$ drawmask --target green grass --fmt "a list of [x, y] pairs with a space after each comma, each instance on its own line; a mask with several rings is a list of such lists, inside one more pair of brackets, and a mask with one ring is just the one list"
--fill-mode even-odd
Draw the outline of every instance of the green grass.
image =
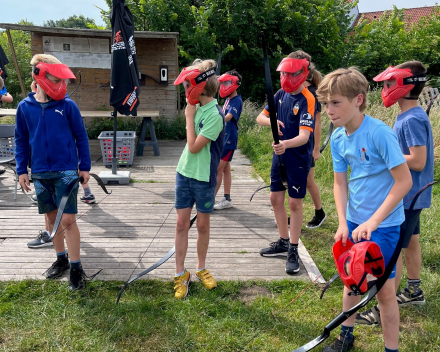
[[[295, 301], [288, 305], [308, 284], [300, 281], [286, 280], [267, 282], [220, 282], [216, 291], [206, 291], [200, 283], [192, 283], [190, 294], [184, 301], [173, 299], [173, 283], [169, 280], [142, 280], [131, 285], [123, 296], [119, 305], [114, 302], [123, 283], [95, 281], [90, 283], [85, 291], [74, 294], [67, 293], [67, 282], [26, 280], [19, 282], [0, 282], [0, 351], [189, 351], [291, 351], [320, 334], [324, 326], [341, 311], [342, 282], [335, 282], [320, 301], [320, 285], [314, 285]], [[427, 304], [421, 307], [401, 308], [400, 352], [440, 351], [440, 243], [437, 226], [440, 213], [440, 185], [434, 188], [433, 206], [421, 214], [422, 229], [421, 242], [423, 254], [422, 282]], [[337, 227], [337, 220], [332, 193], [332, 168], [329, 146], [317, 164], [315, 172], [328, 218], [321, 228], [314, 230], [303, 229], [302, 239], [326, 280], [334, 274], [334, 265], [331, 253], [333, 234]], [[262, 110], [246, 101], [240, 129], [240, 148], [249, 156], [259, 175], [268, 182], [271, 156], [271, 141], [270, 130], [255, 126], [255, 117]], [[355, 327], [356, 347], [353, 352], [381, 352], [384, 348], [381, 329], [377, 327]], [[435, 133], [436, 145], [439, 146], [439, 127], [440, 115], [437, 109], [431, 116]], [[313, 216], [313, 207], [310, 197], [305, 197], [305, 223]], [[393, 124], [392, 116], [374, 106], [386, 122]], [[436, 178], [440, 179], [439, 149], [436, 148]], [[252, 296], [250, 288], [263, 293]], [[322, 125], [327, 129], [328, 121], [324, 116]], [[328, 342], [335, 337], [338, 331], [334, 331]]]

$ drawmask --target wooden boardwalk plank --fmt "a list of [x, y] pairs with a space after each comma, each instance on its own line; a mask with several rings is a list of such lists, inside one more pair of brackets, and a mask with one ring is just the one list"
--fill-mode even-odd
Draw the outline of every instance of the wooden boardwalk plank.
[[[185, 143], [180, 141], [159, 141], [162, 156], [154, 158], [152, 148], [145, 148], [144, 156], [135, 158], [132, 166], [122, 169], [131, 171], [131, 176], [136, 182], [126, 186], [106, 186], [114, 192], [107, 198], [93, 179], [89, 184], [99, 204], [91, 205], [79, 203], [77, 221], [81, 234], [81, 258], [86, 272], [91, 273], [99, 269], [104, 269], [97, 278], [103, 280], [127, 280], [133, 272], [138, 273], [155, 263], [173, 247], [176, 216], [173, 206], [174, 196], [175, 170]], [[304, 280], [315, 279], [320, 274], [304, 246], [300, 243], [301, 269], [299, 275], [289, 276], [284, 272], [285, 258], [264, 258], [259, 255], [259, 250], [278, 238], [278, 232], [273, 222], [273, 216], [267, 190], [257, 194], [251, 203], [249, 198], [262, 182], [253, 178], [249, 160], [237, 150], [231, 165], [233, 170], [232, 193], [234, 208], [214, 212], [211, 217], [211, 233], [207, 264], [218, 280], [246, 280], [257, 279], [268, 280], [288, 278]], [[52, 246], [34, 250], [28, 248], [26, 244], [44, 227], [44, 217], [38, 214], [38, 207], [30, 201], [30, 196], [18, 191], [17, 200], [13, 200], [14, 176], [8, 171], [0, 177], [0, 280], [45, 279], [42, 275], [56, 258]], [[194, 270], [197, 262], [196, 244], [197, 230], [195, 224], [189, 233], [189, 244], [186, 265], [190, 270]], [[173, 275], [175, 262], [173, 258], [144, 278], [160, 278], [169, 280]], [[107, 169], [102, 164], [100, 147], [98, 141], [91, 141], [90, 146], [93, 163], [92, 171], [97, 174]], [[135, 268], [141, 258], [141, 263]]]

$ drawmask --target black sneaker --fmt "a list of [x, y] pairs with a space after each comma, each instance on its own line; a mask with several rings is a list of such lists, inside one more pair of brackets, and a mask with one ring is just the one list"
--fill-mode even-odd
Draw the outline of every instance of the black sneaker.
[[88, 204], [92, 204], [95, 203], [95, 198], [93, 194], [90, 194], [87, 196], [84, 195], [80, 197], [80, 201]]
[[4, 169], [0, 170], [0, 175], [4, 174], [6, 170], [7, 169]]
[[349, 351], [353, 348], [354, 342], [354, 338], [353, 336], [353, 340], [347, 339], [347, 338], [342, 340], [336, 339], [334, 343], [331, 345], [326, 347], [321, 351], [324, 352], [345, 352]]
[[263, 248], [265, 249], [260, 250], [260, 255], [264, 257], [285, 256], [286, 256], [289, 248], [289, 242], [290, 241], [279, 238], [278, 241], [270, 243], [268, 248]]
[[325, 220], [326, 219], [326, 215], [324, 211], [320, 212], [316, 212], [315, 210], [315, 214], [313, 218], [306, 226], [308, 228], [316, 228], [320, 227]]
[[405, 288], [405, 289], [401, 291], [397, 294], [397, 298], [398, 304], [399, 306], [412, 305], [424, 305], [426, 302], [422, 290], [417, 294], [412, 293], [407, 289], [409, 288]]
[[54, 279], [59, 277], [63, 275], [64, 271], [70, 268], [70, 264], [68, 259], [68, 255], [63, 256], [65, 257], [58, 257], [57, 255], [57, 259], [52, 265], [46, 272], [46, 277], [49, 279]]
[[38, 236], [33, 240], [27, 243], [27, 247], [35, 249], [49, 246], [53, 246], [53, 242], [50, 239], [50, 234], [46, 231], [41, 231], [40, 229]]
[[86, 281], [87, 277], [83, 270], [81, 264], [79, 268], [74, 268], [70, 269], [69, 291], [73, 292], [74, 291], [84, 289], [86, 285]]
[[285, 270], [287, 274], [293, 274], [298, 273], [300, 269], [299, 262], [298, 248], [299, 247], [290, 245], [288, 249], [288, 253], [287, 257]]

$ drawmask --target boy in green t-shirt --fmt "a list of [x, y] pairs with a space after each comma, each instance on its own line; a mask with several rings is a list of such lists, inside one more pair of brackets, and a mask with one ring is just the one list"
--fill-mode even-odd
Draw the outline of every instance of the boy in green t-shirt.
[[198, 232], [197, 245], [198, 262], [196, 275], [207, 289], [214, 289], [217, 285], [212, 275], [205, 267], [206, 257], [209, 243], [210, 227], [210, 214], [213, 210], [217, 180], [217, 170], [223, 145], [225, 118], [221, 109], [213, 97], [218, 89], [219, 82], [215, 74], [216, 64], [214, 60], [195, 60], [191, 67], [184, 68], [174, 83], [176, 85], [183, 83], [188, 104], [185, 110], [187, 137], [187, 143], [178, 164], [176, 177], [175, 196], [175, 207], [177, 211], [177, 217], [175, 239], [176, 256], [175, 295], [179, 300], [187, 296], [191, 273], [185, 269], [184, 261], [187, 253], [191, 211], [195, 202], [197, 211], [197, 228]]

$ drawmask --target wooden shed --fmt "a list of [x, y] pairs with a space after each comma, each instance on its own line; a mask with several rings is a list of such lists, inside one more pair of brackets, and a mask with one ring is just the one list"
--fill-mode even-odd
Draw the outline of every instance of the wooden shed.
[[[93, 111], [98, 110], [112, 110], [109, 101], [110, 95], [111, 41], [111, 30], [103, 30], [59, 28], [0, 23], [0, 28], [11, 30], [29, 31], [31, 35], [31, 42], [32, 54], [45, 53], [53, 55], [71, 68], [78, 79], [81, 71], [81, 84], [73, 97], [81, 110]], [[179, 88], [172, 85], [179, 72], [177, 47], [179, 34], [175, 32], [158, 32], [136, 31], [134, 35], [141, 82], [140, 104], [137, 110], [158, 110], [160, 115], [173, 120], [177, 114], [179, 101], [178, 96]], [[21, 75], [29, 73], [22, 71]], [[13, 46], [12, 40], [9, 44]]]

